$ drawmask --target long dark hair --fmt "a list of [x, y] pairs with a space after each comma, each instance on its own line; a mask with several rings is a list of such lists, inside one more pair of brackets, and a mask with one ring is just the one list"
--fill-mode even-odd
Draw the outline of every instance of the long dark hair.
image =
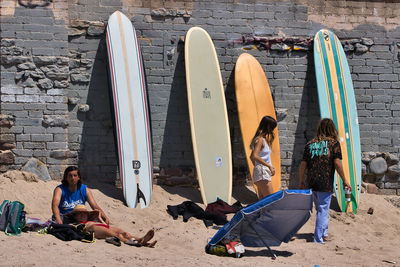
[[269, 146], [271, 146], [274, 139], [275, 138], [274, 134], [274, 130], [277, 126], [277, 121], [273, 118], [270, 116], [264, 116], [260, 122], [260, 123], [253, 138], [251, 143], [251, 147], [254, 147], [255, 141], [260, 137], [261, 137], [265, 138]]
[[314, 141], [320, 141], [328, 138], [336, 140], [338, 140], [338, 132], [334, 123], [331, 119], [327, 118], [323, 118], [319, 123], [316, 132], [316, 137], [315, 135]]
[[82, 183], [82, 178], [78, 167], [74, 166], [70, 166], [65, 169], [62, 181], [61, 181], [64, 186], [68, 186], [69, 185], [67, 179], [68, 174], [69, 172], [77, 170], [78, 175], [80, 179], [79, 180], [77, 186], [78, 184], [78, 188]]

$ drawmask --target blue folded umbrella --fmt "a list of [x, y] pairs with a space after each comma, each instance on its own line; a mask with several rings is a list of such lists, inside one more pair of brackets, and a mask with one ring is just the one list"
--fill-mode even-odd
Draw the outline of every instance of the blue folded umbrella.
[[310, 216], [312, 208], [312, 190], [281, 190], [264, 198], [242, 209], [234, 215], [234, 217], [217, 232], [208, 244], [215, 245], [223, 239], [227, 237], [238, 237], [244, 246], [253, 247], [260, 247], [265, 246], [270, 250], [269, 246], [278, 246], [283, 242], [287, 243], [308, 220]]

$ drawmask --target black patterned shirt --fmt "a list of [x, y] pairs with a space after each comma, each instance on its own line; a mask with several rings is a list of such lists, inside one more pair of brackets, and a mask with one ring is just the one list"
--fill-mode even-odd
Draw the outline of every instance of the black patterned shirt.
[[326, 192], [333, 192], [334, 172], [335, 174], [334, 158], [342, 159], [342, 156], [340, 144], [337, 140], [331, 139], [323, 139], [325, 140], [318, 141], [312, 140], [305, 145], [302, 161], [305, 161], [307, 164], [307, 178], [306, 183], [310, 189], [315, 191]]

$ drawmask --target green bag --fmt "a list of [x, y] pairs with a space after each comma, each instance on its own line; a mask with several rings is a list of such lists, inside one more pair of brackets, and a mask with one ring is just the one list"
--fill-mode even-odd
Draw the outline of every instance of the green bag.
[[22, 229], [26, 223], [26, 213], [24, 210], [24, 204], [18, 201], [4, 200], [0, 207], [0, 230], [4, 232], [9, 235], [21, 235]]

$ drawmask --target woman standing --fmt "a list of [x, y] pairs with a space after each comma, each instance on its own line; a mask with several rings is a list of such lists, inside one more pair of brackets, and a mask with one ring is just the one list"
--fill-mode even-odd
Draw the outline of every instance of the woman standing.
[[275, 169], [271, 162], [271, 150], [270, 148], [275, 137], [273, 131], [277, 127], [277, 123], [275, 119], [269, 116], [264, 116], [261, 121], [255, 134], [252, 140], [251, 145], [252, 152], [250, 158], [254, 164], [253, 175], [253, 183], [257, 186], [258, 190], [258, 195], [259, 199], [260, 199], [273, 193], [273, 190], [271, 180], [275, 173]]
[[321, 244], [328, 240], [329, 211], [333, 187], [335, 169], [343, 181], [343, 187], [351, 189], [350, 184], [344, 174], [343, 167], [341, 161], [342, 157], [340, 144], [338, 140], [338, 133], [333, 121], [331, 119], [325, 118], [320, 121], [316, 132], [316, 136], [309, 142], [305, 146], [302, 160], [300, 166], [299, 175], [300, 190], [306, 187], [304, 179], [305, 172], [307, 171], [307, 187], [313, 190], [313, 198], [315, 206], [317, 212], [316, 217], [316, 222], [314, 236], [314, 242]]

